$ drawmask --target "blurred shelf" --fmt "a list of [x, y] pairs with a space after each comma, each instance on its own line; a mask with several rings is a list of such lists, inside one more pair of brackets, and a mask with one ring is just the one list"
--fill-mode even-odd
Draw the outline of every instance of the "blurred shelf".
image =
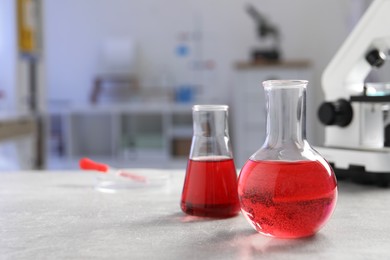
[[[119, 168], [140, 168], [177, 169], [181, 169], [185, 170], [187, 162], [187, 158], [182, 157], [180, 158], [172, 158], [169, 160], [157, 160], [147, 156], [136, 158], [128, 157], [130, 158], [124, 158], [120, 156], [115, 157], [107, 156], [91, 156], [90, 158], [96, 161], [100, 162], [105, 163], [114, 167]], [[79, 162], [80, 158], [78, 157], [71, 158], [51, 155], [47, 157], [47, 169], [52, 170], [75, 170], [79, 169]]]
[[193, 129], [192, 126], [174, 126], [170, 131], [170, 136], [173, 138], [192, 138], [193, 133]]
[[125, 105], [110, 105], [83, 106], [55, 111], [47, 115], [49, 128], [48, 132], [50, 133], [48, 143], [49, 157], [62, 158], [58, 163], [63, 162], [72, 164], [73, 159], [86, 156], [102, 158], [116, 162], [127, 162], [139, 166], [145, 165], [149, 166], [153, 165], [171, 167], [171, 163], [182, 166], [188, 156], [190, 147], [188, 143], [192, 137], [192, 104], [161, 103], [141, 104], [136, 103]]
[[36, 121], [35, 117], [27, 115], [20, 115], [0, 114], [0, 141], [10, 139], [17, 138], [21, 136], [31, 135], [35, 135], [36, 131]]

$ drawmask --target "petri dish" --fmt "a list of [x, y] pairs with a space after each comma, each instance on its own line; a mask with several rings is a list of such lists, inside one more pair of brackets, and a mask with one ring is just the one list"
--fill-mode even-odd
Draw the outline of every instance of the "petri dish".
[[162, 188], [167, 187], [171, 179], [169, 173], [160, 170], [138, 169], [133, 169], [129, 170], [123, 169], [125, 170], [120, 170], [124, 173], [130, 173], [131, 175], [135, 175], [140, 178], [135, 179], [133, 178], [128, 178], [121, 175], [105, 174], [99, 174], [96, 179], [95, 189], [102, 192], [112, 193], [120, 191], [139, 189], [151, 189]]

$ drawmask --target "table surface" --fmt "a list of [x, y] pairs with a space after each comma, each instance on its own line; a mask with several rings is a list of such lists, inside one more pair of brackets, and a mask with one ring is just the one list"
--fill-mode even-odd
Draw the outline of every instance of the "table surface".
[[[250, 259], [264, 257], [271, 259], [390, 259], [390, 189], [364, 186], [339, 181], [339, 195], [337, 207], [331, 219], [325, 227], [313, 237], [302, 239], [277, 239], [264, 236], [255, 232], [241, 214], [235, 217], [226, 219], [207, 219], [188, 216], [181, 212], [179, 204], [184, 172], [179, 170], [161, 171], [156, 174], [167, 174], [171, 177], [168, 184], [160, 187], [134, 188], [119, 191], [115, 193], [102, 192], [95, 189], [96, 174], [88, 172], [13, 172], [0, 174], [0, 259], [7, 259], [173, 259]], [[134, 173], [147, 171], [134, 169]]]

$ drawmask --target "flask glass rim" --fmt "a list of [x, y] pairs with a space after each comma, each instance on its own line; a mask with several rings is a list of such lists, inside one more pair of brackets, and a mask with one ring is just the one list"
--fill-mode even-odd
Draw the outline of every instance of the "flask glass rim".
[[226, 111], [228, 110], [228, 106], [226, 105], [194, 105], [193, 107], [193, 111]]
[[298, 88], [306, 88], [308, 81], [306, 80], [265, 80], [267, 81], [263, 81], [263, 87], [266, 89], [279, 89]]

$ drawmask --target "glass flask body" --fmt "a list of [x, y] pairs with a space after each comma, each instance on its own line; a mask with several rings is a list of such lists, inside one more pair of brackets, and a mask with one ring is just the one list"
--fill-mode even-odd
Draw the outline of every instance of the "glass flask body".
[[306, 81], [291, 80], [272, 80], [263, 82], [267, 103], [267, 130], [266, 139], [262, 147], [250, 157], [241, 170], [238, 182], [238, 191], [241, 209], [244, 216], [257, 231], [265, 235], [282, 238], [297, 238], [311, 236], [324, 226], [333, 213], [337, 199], [337, 183], [333, 170], [323, 157], [311, 147], [305, 137]]
[[193, 107], [193, 120], [194, 134], [192, 140], [191, 150], [187, 166], [185, 179], [182, 192], [181, 207], [182, 211], [191, 215], [207, 217], [228, 217], [237, 215], [240, 210], [237, 191], [237, 175], [232, 153], [228, 130], [228, 106], [220, 105], [197, 105]]

